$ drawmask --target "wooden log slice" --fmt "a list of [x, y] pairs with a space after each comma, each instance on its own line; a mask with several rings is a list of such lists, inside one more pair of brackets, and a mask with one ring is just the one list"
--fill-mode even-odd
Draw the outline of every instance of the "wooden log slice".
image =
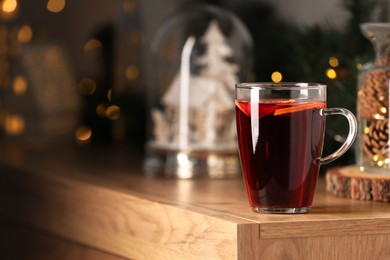
[[348, 166], [344, 167], [337, 167], [329, 169], [326, 173], [326, 191], [334, 195], [341, 197], [350, 198], [358, 200], [369, 200], [386, 202], [390, 202], [390, 174], [375, 174], [362, 172], [355, 166]]

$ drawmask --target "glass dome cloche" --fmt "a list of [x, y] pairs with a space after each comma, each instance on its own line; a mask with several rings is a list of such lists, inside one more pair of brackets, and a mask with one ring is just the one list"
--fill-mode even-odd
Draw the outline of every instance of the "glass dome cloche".
[[390, 174], [390, 149], [389, 126], [389, 115], [390, 111], [389, 102], [390, 72], [390, 23], [365, 23], [361, 25], [361, 30], [364, 36], [372, 42], [375, 51], [376, 57], [374, 61], [364, 65], [359, 72], [358, 83], [357, 111], [360, 128], [357, 149], [357, 162], [361, 171], [372, 173]]
[[148, 88], [147, 92], [149, 117], [148, 122], [148, 138], [144, 166], [145, 174], [153, 176], [161, 176], [177, 178], [194, 178], [198, 177], [223, 178], [239, 176], [240, 172], [237, 149], [235, 118], [234, 91], [235, 84], [241, 81], [248, 81], [252, 79], [252, 67], [253, 47], [251, 37], [244, 24], [233, 13], [215, 6], [201, 4], [188, 6], [171, 17], [161, 25], [152, 39], [149, 49], [148, 70]]

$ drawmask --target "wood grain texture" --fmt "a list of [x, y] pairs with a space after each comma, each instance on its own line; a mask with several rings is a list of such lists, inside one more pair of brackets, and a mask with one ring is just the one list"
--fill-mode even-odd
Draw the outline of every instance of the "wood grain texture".
[[331, 169], [326, 173], [326, 190], [331, 193], [337, 196], [361, 200], [371, 200], [385, 202], [390, 202], [390, 175], [367, 173], [360, 172], [356, 166], [348, 166], [346, 167], [339, 167]]
[[389, 236], [383, 235], [373, 235], [365, 236], [364, 235], [351, 237], [347, 236], [316, 236], [308, 238], [278, 239], [265, 239], [258, 242], [258, 248], [255, 249], [257, 253], [255, 258], [250, 259], [289, 259], [326, 260], [331, 259], [338, 260], [351, 259], [358, 260], [381, 259], [390, 259], [390, 250], [388, 246], [390, 242]]
[[0, 258], [8, 260], [61, 260], [127, 260], [124, 258], [120, 257], [88, 247], [84, 245], [75, 243], [40, 231], [29, 227], [22, 226], [6, 219], [0, 217]]
[[[274, 215], [253, 213], [249, 207], [242, 179], [216, 180], [199, 179], [183, 180], [143, 177], [140, 156], [125, 152], [113, 153], [108, 156], [106, 152], [68, 149], [39, 149], [22, 147], [12, 147], [0, 151], [0, 216], [90, 248], [128, 259], [315, 259], [346, 259], [362, 259], [369, 254], [361, 251], [365, 250], [378, 259], [389, 256], [390, 240], [390, 209], [387, 203], [340, 198], [326, 193], [324, 179], [320, 178], [315, 194], [313, 207], [307, 214], [289, 215]], [[377, 246], [367, 247], [375, 242]]]
[[[0, 204], [0, 214], [69, 239], [95, 247], [125, 257], [133, 259], [141, 259], [147, 256], [156, 259], [194, 259], [200, 257], [211, 257], [215, 259], [230, 259], [236, 255], [236, 224], [221, 220], [206, 214], [201, 214], [184, 209], [160, 203], [151, 201], [95, 186], [70, 180], [37, 179], [27, 173], [14, 173], [6, 180], [2, 179], [0, 186], [1, 191]], [[21, 196], [17, 198], [11, 198], [17, 188]]]

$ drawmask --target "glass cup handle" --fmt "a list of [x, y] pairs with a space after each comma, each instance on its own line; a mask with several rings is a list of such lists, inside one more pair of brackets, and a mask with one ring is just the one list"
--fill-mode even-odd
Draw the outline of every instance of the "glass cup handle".
[[319, 159], [319, 163], [322, 164], [326, 164], [331, 162], [335, 160], [345, 153], [352, 145], [356, 137], [357, 133], [357, 121], [353, 113], [346, 109], [342, 108], [328, 108], [322, 110], [322, 115], [326, 116], [331, 115], [341, 115], [345, 116], [348, 121], [349, 125], [349, 131], [348, 135], [346, 139], [339, 149], [337, 150], [333, 153], [325, 157]]

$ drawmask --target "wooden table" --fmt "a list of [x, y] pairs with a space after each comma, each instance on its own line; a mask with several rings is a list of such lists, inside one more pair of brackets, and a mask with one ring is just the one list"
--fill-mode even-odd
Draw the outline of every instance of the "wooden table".
[[[58, 149], [50, 146], [22, 145], [3, 145], [0, 154], [0, 228], [1, 260], [3, 256], [27, 255], [32, 259], [390, 259], [390, 204], [338, 198], [325, 193], [324, 178], [319, 179], [313, 207], [309, 213], [297, 215], [271, 215], [254, 213], [249, 208], [242, 179], [224, 180], [181, 180], [149, 178], [142, 175], [142, 156], [120, 149], [83, 149], [71, 147]], [[18, 246], [29, 253], [22, 253]]]

